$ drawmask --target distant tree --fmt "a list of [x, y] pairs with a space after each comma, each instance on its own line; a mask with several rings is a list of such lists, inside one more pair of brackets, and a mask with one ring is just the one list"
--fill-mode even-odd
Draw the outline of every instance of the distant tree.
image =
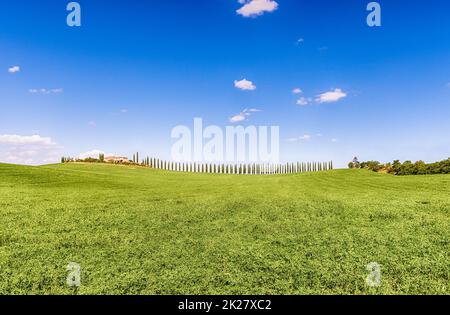
[[351, 169], [357, 169], [361, 168], [361, 163], [359, 161], [357, 157], [354, 157], [352, 161], [348, 164], [348, 167]]
[[414, 167], [415, 168], [414, 172], [418, 175], [424, 175], [428, 173], [428, 168], [425, 162], [420, 160], [420, 161], [415, 162]]
[[442, 172], [444, 174], [450, 174], [450, 158], [447, 158], [449, 159], [440, 162], [441, 173]]
[[375, 172], [379, 172], [384, 166], [379, 163], [381, 162], [375, 161], [366, 161], [368, 162], [364, 162], [360, 163], [360, 168], [364, 169], [368, 169], [373, 171]]
[[98, 163], [99, 161], [99, 159], [89, 157], [83, 160], [82, 161], [82, 162], [89, 163]]
[[398, 160], [394, 160], [393, 164], [392, 165], [392, 173], [394, 174], [398, 174], [400, 171], [400, 167], [401, 169], [402, 163]]
[[392, 163], [388, 162], [390, 163], [386, 163], [384, 166], [384, 169], [387, 173], [392, 174]]
[[409, 160], [407, 160], [401, 165], [400, 170], [398, 173], [398, 175], [412, 175], [416, 174], [416, 171], [413, 163]]

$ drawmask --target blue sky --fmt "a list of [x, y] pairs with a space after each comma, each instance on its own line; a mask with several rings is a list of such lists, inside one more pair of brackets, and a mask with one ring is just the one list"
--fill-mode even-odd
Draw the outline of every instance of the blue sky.
[[[382, 8], [382, 27], [369, 28], [366, 23], [368, 0], [329, 1], [275, 0], [260, 0], [268, 10], [250, 18], [236, 12], [246, 4], [237, 0], [159, 1], [79, 0], [82, 10], [82, 27], [69, 28], [66, 23], [66, 1], [3, 1], [0, 6], [0, 162], [35, 164], [57, 162], [61, 155], [77, 156], [81, 153], [97, 150], [130, 157], [134, 151], [155, 157], [170, 158], [171, 130], [178, 125], [192, 126], [194, 117], [202, 117], [206, 125], [228, 126], [230, 119], [251, 108], [260, 109], [238, 125], [279, 125], [281, 133], [281, 160], [286, 161], [333, 160], [342, 168], [356, 155], [362, 160], [390, 161], [394, 159], [434, 161], [450, 157], [450, 3], [446, 1], [379, 1]], [[249, 80], [257, 89], [243, 90], [235, 87], [235, 81]], [[297, 87], [302, 93], [292, 93]]]

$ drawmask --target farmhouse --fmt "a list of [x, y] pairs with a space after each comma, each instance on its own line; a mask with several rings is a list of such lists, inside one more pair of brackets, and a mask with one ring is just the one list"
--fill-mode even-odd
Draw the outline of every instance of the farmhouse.
[[107, 156], [109, 157], [105, 157], [104, 161], [107, 163], [129, 163], [129, 159], [127, 157], [123, 157]]

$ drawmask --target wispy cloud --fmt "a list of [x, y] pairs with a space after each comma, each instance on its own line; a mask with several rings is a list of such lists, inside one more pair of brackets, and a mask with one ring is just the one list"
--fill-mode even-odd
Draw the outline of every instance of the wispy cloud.
[[250, 109], [246, 109], [240, 113], [236, 115], [231, 117], [229, 121], [232, 123], [235, 123], [242, 122], [247, 120], [254, 114], [261, 111], [260, 109], [252, 108]]
[[326, 92], [318, 95], [316, 99], [316, 102], [319, 103], [329, 103], [336, 102], [346, 97], [348, 95], [341, 89], [337, 88], [332, 91]]
[[244, 78], [245, 79], [239, 80], [235, 80], [234, 82], [234, 86], [239, 89], [242, 90], [250, 90], [248, 91], [254, 90], [256, 89], [256, 85], [251, 81], [248, 80]]
[[36, 94], [59, 94], [64, 92], [65, 91], [61, 88], [57, 88], [53, 89], [40, 88], [42, 89], [29, 89], [29, 93]]
[[297, 38], [296, 45], [300, 45], [304, 43], [304, 39], [303, 38], [299, 38], [298, 40]]
[[329, 139], [330, 138], [324, 139], [323, 136], [321, 133], [317, 133], [313, 135], [309, 134], [304, 134], [300, 136], [297, 137], [287, 138], [286, 141], [291, 143], [304, 142], [308, 142], [313, 140], [314, 139], [322, 139], [324, 140], [321, 141], [330, 141], [334, 143], [338, 142], [338, 140], [337, 138], [333, 138]]
[[254, 17], [259, 16], [265, 13], [266, 12], [271, 12], [275, 11], [278, 7], [278, 3], [276, 1], [272, 0], [238, 0], [239, 3], [244, 5], [241, 8], [236, 11], [238, 14], [244, 17]]
[[294, 88], [292, 91], [293, 94], [302, 94], [303, 93], [302, 89], [298, 88]]
[[89, 121], [88, 124], [88, 126], [95, 128], [97, 125], [95, 121]]
[[302, 106], [307, 106], [311, 101], [311, 99], [303, 97], [302, 97], [298, 99], [296, 103], [297, 105]]
[[12, 66], [14, 67], [10, 67], [8, 70], [9, 73], [15, 73], [20, 72], [21, 68], [18, 66]]
[[310, 141], [312, 137], [312, 136], [308, 134], [304, 134], [304, 135], [297, 137], [289, 138], [285, 141], [293, 143], [294, 142], [301, 142]]
[[307, 134], [303, 134], [305, 135], [299, 137], [299, 139], [305, 141], [309, 141], [311, 139], [311, 135]]

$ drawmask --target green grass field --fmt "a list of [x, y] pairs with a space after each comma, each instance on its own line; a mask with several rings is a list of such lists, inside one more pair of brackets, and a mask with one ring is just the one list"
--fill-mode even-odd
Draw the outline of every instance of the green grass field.
[[[431, 176], [397, 177], [361, 170], [338, 170], [329, 172], [271, 176], [219, 175], [170, 173], [148, 169], [115, 166], [73, 164], [31, 167], [0, 164], [0, 294], [359, 294], [449, 294], [450, 253], [450, 176], [441, 175]], [[67, 266], [70, 261], [81, 264], [81, 285], [76, 292], [66, 286]], [[381, 264], [381, 287], [366, 286], [367, 266], [371, 261]]]

